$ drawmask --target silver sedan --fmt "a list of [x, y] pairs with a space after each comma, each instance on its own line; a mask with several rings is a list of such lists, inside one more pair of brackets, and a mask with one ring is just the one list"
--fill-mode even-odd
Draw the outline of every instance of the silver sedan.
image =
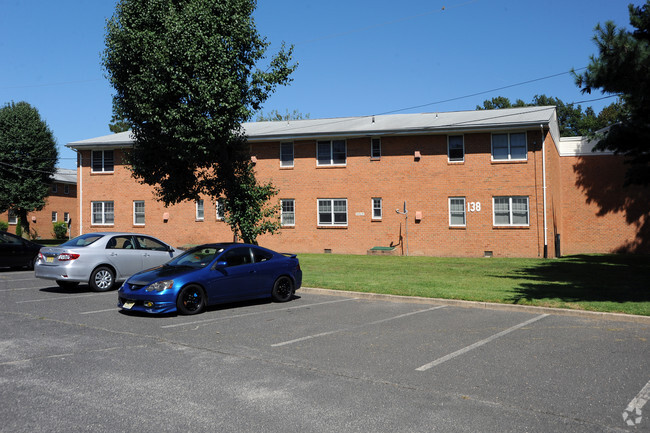
[[57, 247], [41, 247], [38, 260], [35, 264], [35, 277], [44, 279], [55, 280], [58, 285], [63, 288], [74, 288], [80, 283], [88, 283], [93, 291], [106, 291], [112, 289], [117, 283], [125, 280], [136, 272], [162, 265], [181, 253], [158, 239], [142, 234], [110, 232], [85, 234], [70, 240]]

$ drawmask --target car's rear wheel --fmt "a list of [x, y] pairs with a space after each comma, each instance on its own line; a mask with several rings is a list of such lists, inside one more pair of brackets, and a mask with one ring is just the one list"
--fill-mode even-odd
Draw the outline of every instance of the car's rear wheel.
[[78, 282], [69, 281], [65, 281], [57, 280], [56, 282], [59, 287], [64, 289], [68, 290], [76, 288], [79, 284]]
[[292, 297], [294, 293], [293, 282], [289, 277], [285, 276], [280, 276], [276, 281], [273, 287], [272, 292], [272, 299], [277, 302], [285, 302], [289, 301]]
[[100, 292], [111, 290], [113, 288], [115, 281], [115, 276], [113, 271], [109, 268], [105, 266], [100, 266], [93, 271], [90, 277], [89, 284], [92, 290]]
[[200, 313], [205, 309], [206, 303], [205, 295], [202, 288], [196, 285], [189, 285], [182, 288], [177, 299], [177, 308], [180, 313], [187, 315], [191, 315]]

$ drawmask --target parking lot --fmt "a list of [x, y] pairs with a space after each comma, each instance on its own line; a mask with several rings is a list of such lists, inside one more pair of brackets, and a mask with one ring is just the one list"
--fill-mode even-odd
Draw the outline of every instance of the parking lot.
[[512, 311], [376, 299], [300, 290], [290, 303], [252, 302], [215, 307], [198, 316], [151, 316], [121, 313], [116, 307], [117, 292], [94, 293], [85, 285], [66, 291], [48, 281], [34, 279], [32, 271], [0, 271], [0, 431], [7, 432], [179, 432], [278, 432], [524, 432], [570, 431], [575, 432], [650, 431], [650, 347], [650, 324], [555, 315], [546, 312]]

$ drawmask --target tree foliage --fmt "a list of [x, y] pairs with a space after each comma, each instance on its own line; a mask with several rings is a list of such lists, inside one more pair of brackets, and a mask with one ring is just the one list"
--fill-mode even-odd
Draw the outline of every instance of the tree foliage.
[[[112, 18], [107, 22], [106, 45], [102, 62], [114, 89], [114, 112], [119, 113], [130, 123], [135, 142], [129, 161], [135, 178], [153, 187], [159, 199], [167, 205], [198, 198], [201, 193], [216, 198], [224, 197], [226, 214], [239, 207], [237, 203], [251, 199], [250, 206], [261, 205], [253, 198], [268, 196], [270, 191], [255, 180], [247, 142], [240, 124], [249, 120], [278, 86], [288, 84], [296, 65], [291, 63], [292, 48], [281, 47], [276, 55], [269, 59], [264, 57], [268, 44], [257, 32], [252, 16], [256, 0], [120, 0]], [[259, 217], [264, 212], [251, 212], [230, 218], [232, 230], [241, 233], [245, 241], [254, 241], [245, 227], [264, 223], [240, 219], [248, 217]]]
[[618, 154], [624, 155], [629, 166], [626, 176], [626, 184], [650, 185], [650, 108], [650, 0], [642, 6], [629, 5], [630, 23], [635, 31], [618, 28], [610, 20], [602, 26], [597, 24], [594, 39], [598, 47], [599, 53], [598, 57], [592, 56], [586, 71], [576, 77], [576, 83], [584, 93], [590, 93], [598, 88], [604, 93], [619, 94], [623, 103], [621, 123], [614, 124], [599, 142], [596, 149], [611, 150]]
[[265, 114], [263, 113], [259, 113], [256, 118], [256, 122], [269, 121], [280, 121], [297, 120], [310, 119], [310, 113], [303, 114], [296, 109], [294, 109], [291, 113], [287, 108], [285, 114], [280, 113], [278, 110], [272, 110]]
[[619, 121], [622, 116], [622, 106], [620, 102], [616, 102], [604, 108], [599, 115], [596, 115], [592, 107], [587, 107], [584, 111], [580, 105], [576, 105], [572, 103], [565, 103], [560, 99], [543, 95], [536, 95], [529, 104], [519, 98], [513, 105], [508, 98], [500, 96], [484, 101], [483, 106], [476, 106], [477, 110], [521, 107], [534, 106], [556, 106], [561, 136], [573, 136], [590, 135], [603, 128]]
[[129, 130], [131, 126], [128, 121], [126, 121], [123, 117], [116, 114], [113, 114], [109, 124], [109, 128], [111, 132], [116, 133], [125, 132]]
[[58, 158], [58, 152], [55, 139], [52, 132], [47, 125], [41, 118], [38, 110], [26, 102], [10, 102], [0, 109], [0, 213], [12, 208], [21, 220], [23, 230], [29, 233], [29, 222], [26, 216], [28, 212], [39, 210], [44, 207]]

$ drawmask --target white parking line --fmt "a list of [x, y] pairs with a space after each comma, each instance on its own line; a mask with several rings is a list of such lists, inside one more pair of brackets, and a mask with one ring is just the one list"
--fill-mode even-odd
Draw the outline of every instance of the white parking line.
[[329, 301], [293, 307], [286, 308], [280, 308], [272, 310], [241, 314], [239, 315], [227, 316], [211, 319], [181, 323], [177, 324], [161, 326], [161, 328], [171, 328], [184, 326], [191, 325], [209, 323], [214, 322], [222, 320], [227, 320], [232, 318], [236, 318], [269, 313], [303, 308], [307, 308], [313, 306], [329, 304], [349, 301], [356, 300], [359, 298], [347, 298], [333, 301]]
[[379, 320], [356, 326], [325, 332], [304, 337], [271, 345], [271, 347], [277, 347], [291, 344], [302, 341], [333, 334], [336, 333], [343, 332], [363, 327], [377, 324], [405, 317], [412, 315], [434, 310], [446, 307], [444, 305], [442, 306], [438, 306], [427, 309], [421, 310]]
[[0, 289], [0, 292], [20, 291], [25, 290], [39, 290], [51, 287], [49, 284], [48, 286], [38, 287], [30, 287], [14, 288], [4, 289]]
[[493, 335], [485, 339], [464, 348], [417, 368], [416, 371], [424, 371], [472, 350], [505, 335], [548, 316], [548, 314], [545, 314], [538, 316]]
[[80, 312], [79, 314], [83, 315], [99, 313], [108, 312], [112, 312], [117, 311], [120, 309], [116, 307], [115, 308], [100, 310], [84, 312]]
[[645, 404], [650, 400], [650, 380], [643, 388], [639, 393], [628, 405], [622, 415], [625, 423], [629, 426], [633, 426], [641, 424], [642, 420], [642, 409]]
[[61, 297], [43, 298], [30, 300], [16, 301], [17, 304], [30, 303], [47, 301], [60, 300], [66, 300], [75, 298], [90, 297], [96, 297], [102, 295], [107, 295], [107, 294], [115, 296], [117, 294], [114, 292], [106, 292], [102, 293], [93, 293], [77, 295], [73, 295]]

